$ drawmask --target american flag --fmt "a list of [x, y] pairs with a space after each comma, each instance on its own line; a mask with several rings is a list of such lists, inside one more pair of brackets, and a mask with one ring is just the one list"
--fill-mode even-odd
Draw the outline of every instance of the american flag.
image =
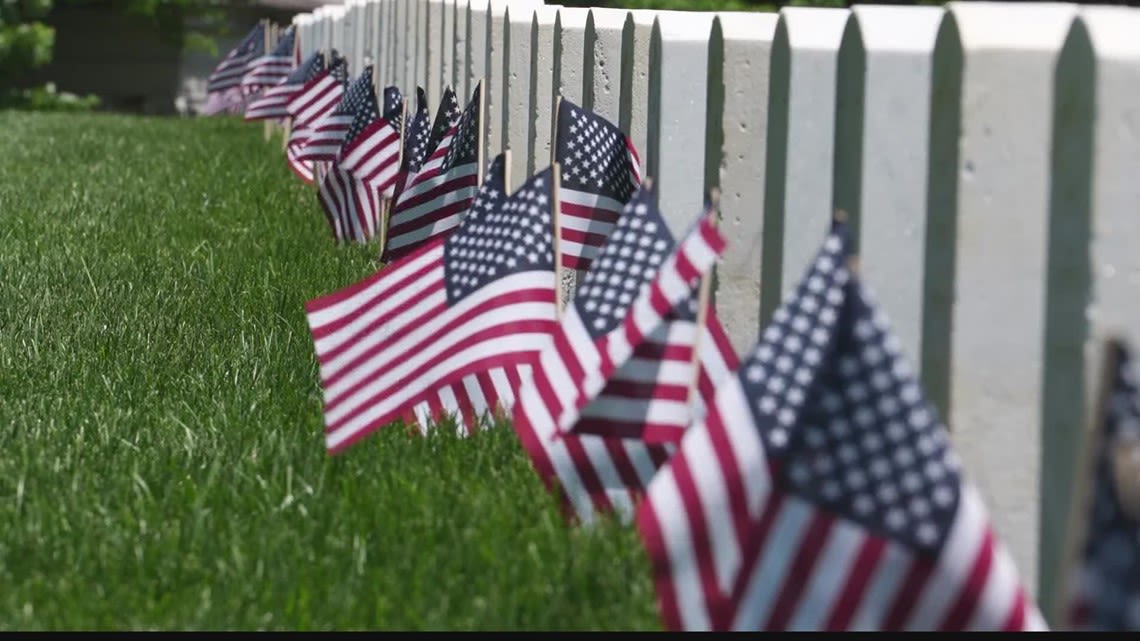
[[[473, 200], [479, 185], [480, 137], [483, 113], [480, 84], [475, 90], [471, 100], [458, 119], [451, 122], [436, 147], [399, 190], [390, 216], [389, 235], [382, 260], [392, 260], [437, 237], [451, 233], [458, 225]], [[451, 121], [446, 100], [441, 106], [434, 131], [438, 133], [441, 128], [440, 123]]]
[[383, 110], [381, 112], [374, 95], [367, 99], [358, 111], [345, 137], [345, 141], [339, 153], [341, 167], [382, 194], [392, 188], [398, 168], [401, 149], [401, 134], [404, 104], [400, 90], [394, 86], [385, 88]]
[[358, 111], [370, 105], [375, 109], [376, 97], [373, 81], [373, 68], [369, 65], [349, 86], [332, 112], [321, 119], [310, 124], [307, 128], [306, 140], [297, 156], [302, 160], [314, 160], [331, 161], [336, 159]]
[[314, 339], [325, 402], [326, 446], [335, 455], [371, 432], [403, 416], [436, 390], [472, 374], [528, 362], [547, 344], [556, 322], [555, 289], [551, 232], [552, 170], [548, 169], [532, 177], [522, 188], [510, 196], [497, 212], [430, 243], [360, 283], [307, 303], [307, 317]]
[[294, 119], [286, 145], [286, 159], [292, 171], [309, 184], [314, 180], [315, 164], [303, 158], [301, 152], [311, 134], [310, 126], [338, 104], [344, 93], [344, 88], [347, 81], [347, 61], [334, 50], [331, 52], [329, 67], [310, 79], [298, 93], [288, 102], [287, 113]]
[[609, 121], [562, 98], [559, 103], [555, 136], [555, 161], [561, 165], [561, 250], [563, 267], [586, 270], [613, 227], [626, 203], [640, 184], [640, 162], [632, 141]]
[[[513, 406], [514, 393], [521, 381], [519, 372], [529, 372], [529, 365], [498, 367], [465, 376], [461, 381], [441, 387], [413, 408], [411, 415], [405, 419], [409, 423], [418, 423], [421, 432], [426, 434], [433, 423], [437, 423], [445, 416], [455, 416], [458, 427], [465, 434], [470, 434], [477, 430], [480, 418], [495, 413], [499, 409], [508, 410]], [[486, 176], [462, 225], [471, 225], [484, 222], [490, 217], [498, 214], [508, 197], [505, 184], [506, 154], [500, 154], [489, 165]]]
[[[738, 369], [739, 359], [713, 308], [708, 307], [705, 325], [698, 330], [697, 299], [693, 297], [670, 312], [660, 326], [645, 337], [644, 341], [634, 349], [633, 356], [610, 376], [601, 393], [581, 410], [581, 417], [567, 431], [579, 433], [638, 439], [650, 444], [678, 443], [689, 426], [704, 415], [705, 409], [714, 396], [716, 387]], [[690, 389], [695, 375], [697, 379], [696, 394], [690, 399]], [[699, 357], [697, 363], [692, 362], [694, 347]]]
[[1102, 382], [1104, 402], [1098, 431], [1091, 433], [1093, 458], [1081, 473], [1092, 476], [1091, 501], [1080, 501], [1082, 538], [1068, 592], [1065, 615], [1069, 629], [1096, 631], [1140, 631], [1140, 507], [1137, 503], [1140, 462], [1140, 373], [1123, 341], [1111, 340], [1108, 347], [1108, 374]]
[[704, 420], [687, 430], [677, 453], [652, 481], [637, 514], [637, 525], [653, 566], [659, 607], [667, 630], [894, 630], [898, 629], [985, 630], [1043, 629], [1044, 621], [1022, 586], [1014, 564], [991, 527], [979, 495], [963, 478], [946, 432], [903, 359], [886, 318], [850, 271], [847, 226], [836, 223], [805, 277], [774, 316], [754, 351], [733, 377], [720, 386]]
[[377, 191], [345, 170], [337, 161], [329, 162], [318, 187], [318, 199], [329, 223], [334, 237], [339, 242], [353, 241], [366, 242], [376, 234], [379, 223], [379, 200]]
[[209, 93], [201, 111], [202, 115], [216, 115], [222, 113], [234, 115], [239, 115], [244, 112], [246, 105], [246, 97], [239, 87], [233, 87], [222, 91]]
[[242, 90], [249, 94], [267, 87], [273, 87], [289, 76], [294, 66], [295, 27], [290, 25], [282, 34], [278, 42], [268, 54], [254, 58], [248, 63], [246, 72], [241, 81]]
[[285, 118], [289, 116], [288, 107], [289, 102], [311, 81], [324, 70], [324, 55], [320, 52], [315, 52], [302, 64], [295, 69], [284, 79], [279, 83], [267, 89], [255, 100], [250, 103], [245, 111], [245, 120], [255, 120]]
[[[678, 305], [687, 304], [700, 278], [710, 270], [725, 246], [709, 215], [703, 216], [679, 245], [653, 226], [664, 225], [647, 188], [640, 191], [623, 211], [617, 230], [604, 247], [600, 259], [588, 273], [547, 349], [542, 351], [530, 377], [524, 378], [513, 409], [513, 426], [541, 479], [551, 490], [560, 485], [564, 508], [583, 522], [590, 523], [598, 513], [616, 512], [625, 519], [632, 517], [634, 504], [657, 470], [668, 458], [673, 445], [649, 445], [642, 441], [611, 436], [568, 434], [561, 432], [575, 423], [580, 409], [598, 395], [615, 369], [625, 363], [639, 344]], [[633, 247], [642, 248], [640, 255], [626, 251]]]
[[422, 87], [417, 87], [416, 107], [414, 112], [410, 117], [405, 128], [403, 154], [396, 181], [394, 193], [399, 194], [410, 175], [414, 173], [419, 167], [427, 153], [427, 145], [431, 136], [431, 125], [426, 93]]
[[[299, 136], [301, 132], [307, 131], [308, 125], [319, 120], [337, 105], [344, 93], [348, 78], [347, 61], [333, 50], [331, 56], [329, 66], [306, 83], [302, 89], [291, 99], [287, 107], [288, 114], [293, 117], [293, 136]], [[290, 144], [296, 144], [305, 138], [301, 135], [300, 139], [290, 137]]]
[[313, 184], [315, 177], [315, 167], [316, 163], [312, 162], [303, 161], [297, 158], [298, 146], [287, 144], [285, 150], [287, 163], [291, 171], [307, 184]]
[[265, 23], [259, 21], [239, 43], [236, 47], [230, 50], [207, 78], [207, 94], [219, 93], [234, 88], [240, 88], [242, 79], [248, 69], [248, 63], [265, 52]]

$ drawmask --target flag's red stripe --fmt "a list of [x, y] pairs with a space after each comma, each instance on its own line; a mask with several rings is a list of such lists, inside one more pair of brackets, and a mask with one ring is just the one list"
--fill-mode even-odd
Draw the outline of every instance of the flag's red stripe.
[[813, 577], [816, 563], [832, 529], [834, 518], [824, 512], [816, 511], [811, 518], [810, 523], [799, 543], [796, 555], [783, 579], [778, 597], [770, 613], [765, 630], [785, 630], [796, 611], [797, 606], [804, 607], [800, 602], [806, 587]]
[[897, 630], [902, 629], [923, 589], [933, 572], [934, 566], [930, 559], [923, 557], [912, 557], [910, 567], [887, 612], [880, 629], [885, 630]]
[[953, 605], [939, 626], [940, 631], [955, 631], [964, 629], [975, 610], [989, 576], [993, 561], [994, 543], [994, 537], [991, 529], [986, 526], [980, 548], [975, 558], [968, 577], [965, 583], [961, 588]]
[[875, 572], [886, 547], [886, 540], [877, 536], [865, 536], [852, 568], [848, 572], [846, 580], [832, 609], [824, 628], [830, 631], [847, 630], [861, 602], [871, 578]]
[[[458, 341], [447, 341], [446, 348], [408, 373], [402, 381], [393, 381], [392, 386], [399, 388], [417, 381], [427, 372], [449, 358], [452, 353], [486, 342], [503, 343], [504, 329], [500, 324], [484, 328]], [[539, 302], [551, 293], [533, 289], [513, 292], [497, 297], [459, 317], [439, 334], [427, 338], [408, 349], [406, 353], [414, 353], [423, 350], [428, 344], [441, 342], [441, 338], [446, 339], [455, 326], [469, 323], [480, 316], [502, 306], [522, 302]], [[326, 431], [331, 432], [350, 422], [382, 398], [393, 393], [392, 387], [383, 388], [364, 399], [354, 399], [354, 394], [373, 381], [366, 378], [341, 393], [337, 400], [326, 403], [326, 413], [350, 398], [359, 401], [355, 408], [344, 416], [328, 425]], [[540, 332], [549, 329], [550, 323], [542, 320], [528, 319], [505, 319], [511, 326], [511, 332]], [[437, 383], [443, 385], [450, 383], [455, 377], [449, 376]], [[359, 366], [360, 360], [354, 359], [354, 368]], [[382, 372], [386, 367], [375, 367]]]
[[652, 570], [659, 613], [665, 630], [670, 631], [680, 631], [683, 627], [678, 608], [672, 568], [658, 517], [655, 511], [652, 501], [645, 501], [640, 505], [636, 515], [635, 523], [649, 557], [653, 561]]

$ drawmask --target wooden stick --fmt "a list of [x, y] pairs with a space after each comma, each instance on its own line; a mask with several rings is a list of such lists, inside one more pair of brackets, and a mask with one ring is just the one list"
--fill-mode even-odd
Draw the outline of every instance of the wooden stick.
[[[268, 55], [273, 45], [274, 31], [275, 25], [271, 23], [268, 19], [262, 19], [261, 22], [263, 26], [263, 37], [264, 55]], [[265, 142], [269, 142], [272, 134], [272, 124], [269, 119], [263, 120], [263, 138]]]
[[[385, 251], [389, 228], [391, 215], [394, 203], [392, 198], [383, 198], [384, 205], [382, 209], [382, 220], [380, 226], [380, 256], [383, 257]], [[401, 108], [400, 129], [398, 134], [399, 144], [397, 162], [397, 176], [402, 163], [405, 146], [405, 135], [407, 124], [407, 107], [408, 103], [407, 98], [401, 98]]]
[[511, 172], [511, 152], [509, 148], [502, 151], [503, 159], [503, 167], [504, 187], [504, 191], [509, 192], [511, 181], [510, 182]]
[[[701, 339], [708, 322], [709, 309], [711, 302], [711, 288], [714, 275], [710, 269], [710, 272], [702, 276], [698, 296], [698, 305], [695, 332], [692, 345], [693, 353], [691, 358], [692, 374], [688, 396], [688, 404], [692, 408], [699, 390], [699, 384], [701, 368], [700, 350], [701, 346]], [[715, 198], [706, 215], [711, 215], [711, 220], [714, 227], [718, 226], [719, 221], [716, 215], [719, 198]]]
[[557, 125], [560, 112], [560, 108], [563, 96], [559, 95], [556, 100], [553, 115], [553, 123], [551, 138], [551, 162], [552, 166], [556, 162], [557, 144]]
[[1083, 441], [1074, 468], [1072, 487], [1060, 563], [1060, 568], [1053, 595], [1044, 595], [1052, 600], [1052, 624], [1057, 630], [1068, 626], [1067, 615], [1068, 597], [1071, 593], [1072, 581], [1069, 577], [1087, 536], [1088, 522], [1086, 516], [1096, 473], [1097, 454], [1102, 444], [1103, 430], [1113, 389], [1113, 385], [1119, 364], [1117, 356], [1122, 342], [1119, 337], [1109, 336], [1105, 341], [1096, 401], [1092, 417], [1092, 425], [1086, 425]]
[[560, 166], [555, 161], [552, 165], [552, 200], [551, 207], [553, 228], [552, 233], [552, 246], [554, 266], [555, 286], [556, 320], [561, 321], [563, 316], [563, 299], [561, 276], [562, 265], [560, 237], [561, 233], [560, 188]]
[[[478, 120], [478, 124], [476, 130], [481, 133], [476, 143], [477, 161], [477, 184], [481, 187], [484, 177], [484, 157], [486, 137], [484, 132], [485, 118], [485, 100], [484, 81], [481, 77], [477, 85], [479, 96], [479, 103], [477, 116]], [[505, 184], [505, 188], [509, 189], [509, 180]]]

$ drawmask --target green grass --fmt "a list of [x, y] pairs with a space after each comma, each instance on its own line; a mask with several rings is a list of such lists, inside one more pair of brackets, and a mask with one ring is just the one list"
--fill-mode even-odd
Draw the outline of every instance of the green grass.
[[657, 629], [649, 565], [633, 528], [609, 522], [590, 530], [567, 527], [508, 427], [463, 440], [444, 430], [426, 440], [389, 428], [334, 458], [325, 454], [317, 369], [303, 310], [304, 301], [354, 282], [376, 270], [376, 247], [335, 247], [313, 194], [285, 169], [278, 138], [265, 145], [260, 127], [231, 120], [161, 120], [99, 115], [0, 114], [0, 366], [0, 629]]

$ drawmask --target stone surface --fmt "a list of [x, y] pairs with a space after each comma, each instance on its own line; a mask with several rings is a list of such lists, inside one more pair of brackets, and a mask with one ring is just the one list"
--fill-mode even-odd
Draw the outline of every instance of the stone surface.
[[551, 165], [553, 126], [552, 117], [556, 93], [554, 89], [554, 80], [560, 63], [556, 57], [555, 36], [555, 24], [560, 7], [556, 5], [537, 6], [532, 21], [530, 46], [532, 51], [531, 80], [533, 88], [530, 109], [534, 116], [528, 136], [529, 140], [528, 163], [524, 166], [529, 176]]
[[643, 175], [652, 177], [655, 182], [654, 192], [663, 215], [673, 234], [678, 237], [704, 209], [704, 177], [708, 52], [708, 43], [715, 14], [690, 12], [657, 12], [652, 34], [650, 64], [649, 109], [647, 149], [641, 152], [646, 170]]
[[760, 323], [765, 324], [784, 296], [801, 278], [823, 239], [832, 218], [832, 168], [834, 137], [837, 54], [849, 13], [847, 9], [786, 7], [781, 10], [771, 56], [764, 211], [765, 244], [762, 258], [761, 305]]
[[[1042, 378], [1045, 364], [1046, 252], [1049, 232], [1050, 170], [1054, 68], [1076, 10], [1072, 5], [1037, 3], [1030, 5], [952, 2], [934, 55], [960, 59], [960, 142], [953, 166], [932, 165], [931, 182], [956, 180], [956, 207], [948, 211], [931, 209], [930, 216], [957, 215], [953, 234], [939, 236], [939, 243], [954, 247], [953, 296], [950, 316], [949, 403], [938, 406], [947, 413], [952, 438], [969, 477], [979, 486], [998, 534], [1008, 547], [1031, 595], [1037, 593], [1038, 510], [1042, 441]], [[931, 155], [940, 160], [948, 155], [936, 147], [949, 141], [932, 140]]]
[[760, 273], [763, 239], [763, 211], [765, 153], [767, 133], [767, 103], [770, 56], [777, 15], [755, 12], [721, 13], [714, 20], [709, 44], [708, 131], [706, 135], [711, 156], [711, 185], [719, 186], [721, 226], [731, 240], [716, 270], [715, 304], [718, 316], [738, 354], [743, 354], [754, 346], [759, 337]]

